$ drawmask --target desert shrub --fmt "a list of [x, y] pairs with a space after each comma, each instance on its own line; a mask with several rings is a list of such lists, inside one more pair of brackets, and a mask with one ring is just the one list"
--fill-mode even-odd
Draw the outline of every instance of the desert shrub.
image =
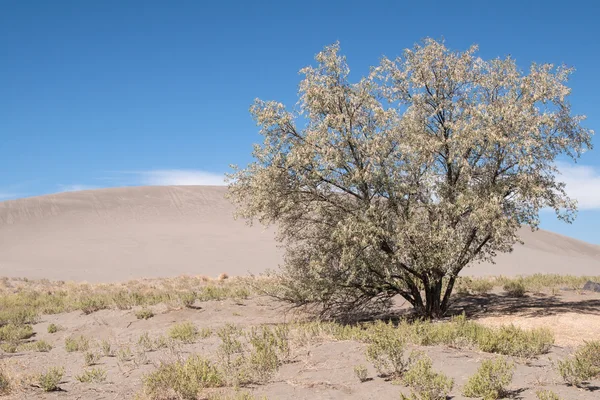
[[179, 294], [179, 298], [181, 302], [185, 307], [189, 308], [193, 307], [197, 297], [195, 292], [189, 291], [187, 292], [183, 292]]
[[373, 326], [368, 340], [369, 344], [366, 349], [366, 355], [368, 360], [372, 362], [375, 368], [381, 376], [401, 376], [408, 364], [408, 359], [404, 357], [404, 352], [406, 344], [406, 338], [402, 335], [390, 324], [383, 323], [379, 323]]
[[367, 368], [363, 365], [357, 365], [355, 366], [354, 367], [354, 372], [357, 378], [358, 378], [360, 382], [364, 382], [368, 380], [368, 372]]
[[58, 385], [62, 379], [64, 374], [64, 368], [60, 367], [50, 367], [46, 372], [39, 374], [38, 379], [38, 383], [40, 387], [46, 392], [56, 391], [60, 389]]
[[199, 337], [203, 339], [205, 339], [211, 336], [213, 332], [211, 328], [207, 327], [205, 327], [199, 330]]
[[536, 391], [536, 397], [540, 400], [561, 400], [561, 398], [555, 393], [549, 390], [540, 390]]
[[47, 342], [43, 340], [39, 340], [41, 341], [32, 342], [22, 346], [18, 346], [23, 350], [27, 350], [39, 352], [48, 352], [53, 348], [52, 345]]
[[524, 296], [526, 292], [526, 288], [524, 283], [520, 280], [511, 280], [504, 284], [503, 288], [506, 293], [511, 297], [522, 297]]
[[55, 333], [59, 331], [59, 326], [53, 323], [50, 323], [47, 328], [47, 332], [51, 334]]
[[219, 362], [221, 366], [229, 384], [237, 385], [246, 379], [244, 368], [245, 364], [244, 347], [240, 339], [242, 333], [240, 329], [231, 324], [227, 324], [216, 332], [221, 341], [217, 351]]
[[477, 337], [477, 341], [479, 349], [486, 352], [527, 358], [547, 353], [554, 342], [554, 336], [551, 330], [547, 328], [539, 328], [528, 330], [521, 329], [512, 325], [492, 329], [482, 330]]
[[253, 328], [248, 336], [248, 340], [251, 347], [250, 353], [247, 358], [247, 366], [248, 370], [247, 377], [250, 382], [255, 383], [267, 383], [273, 375], [278, 369], [280, 362], [279, 354], [287, 350], [287, 343], [280, 342], [279, 337], [269, 329], [264, 328]]
[[196, 326], [190, 322], [186, 322], [178, 323], [171, 327], [168, 333], [170, 338], [180, 341], [184, 343], [193, 343], [197, 338], [199, 334], [198, 330]]
[[154, 315], [153, 311], [148, 308], [143, 308], [136, 311], [135, 310], [135, 315], [137, 318], [138, 319], [144, 319], [146, 320], [153, 317]]
[[102, 340], [100, 344], [100, 348], [103, 356], [108, 357], [113, 357], [114, 355], [114, 351], [113, 353], [112, 347], [109, 341], [107, 340]]
[[65, 339], [65, 348], [67, 352], [74, 352], [78, 351], [80, 352], [87, 351], [90, 346], [90, 342], [87, 337], [82, 335], [74, 336]]
[[120, 348], [117, 353], [117, 358], [119, 362], [126, 362], [130, 361], [134, 358], [134, 354], [128, 346], [122, 348]]
[[600, 341], [591, 341], [580, 347], [572, 357], [568, 359], [559, 361], [556, 365], [559, 373], [565, 382], [570, 385], [579, 386], [600, 374]]
[[494, 360], [486, 360], [482, 362], [478, 370], [474, 375], [470, 377], [463, 389], [463, 395], [467, 397], [480, 397], [484, 400], [493, 400], [501, 398], [507, 393], [506, 385], [507, 387], [512, 380], [514, 369], [514, 364], [509, 362], [503, 358], [497, 358]]
[[410, 399], [402, 395], [402, 398], [407, 400], [411, 399], [418, 400], [445, 400], [452, 389], [454, 384], [454, 380], [442, 374], [432, 370], [432, 362], [430, 358], [426, 356], [420, 356], [408, 369], [402, 376], [403, 382], [412, 389], [412, 393]]
[[96, 364], [100, 359], [101, 358], [100, 354], [97, 353], [92, 351], [89, 351], [84, 354], [84, 364], [87, 366], [92, 366]]
[[12, 389], [12, 382], [11, 378], [1, 365], [0, 367], [0, 395], [6, 395], [10, 393]]
[[19, 345], [16, 343], [6, 342], [8, 343], [1, 343], [0, 345], [0, 349], [5, 352], [8, 353], [13, 353], [17, 352]]
[[76, 375], [75, 377], [79, 382], [86, 383], [101, 383], [106, 381], [106, 375], [107, 375], [106, 371], [101, 368], [94, 368], [88, 369], [83, 371], [80, 375]]
[[18, 343], [19, 341], [27, 339], [33, 336], [34, 334], [33, 328], [29, 325], [17, 325], [12, 323], [0, 327], [0, 341], [4, 341], [12, 343]]
[[195, 400], [202, 389], [207, 388], [222, 387], [224, 380], [222, 375], [219, 371], [212, 363], [196, 355], [192, 355], [185, 361], [179, 361], [172, 363], [160, 365], [157, 370], [145, 376], [143, 380], [143, 390], [145, 395], [151, 399], [161, 399], [174, 397], [187, 400]]
[[76, 306], [79, 309], [85, 314], [88, 315], [94, 312], [104, 309], [108, 308], [108, 304], [105, 298], [98, 296], [88, 296], [81, 298]]
[[0, 325], [19, 325], [33, 324], [37, 322], [39, 318], [39, 314], [35, 308], [25, 302], [22, 304], [14, 304], [14, 303], [5, 305], [1, 311], [0, 309]]

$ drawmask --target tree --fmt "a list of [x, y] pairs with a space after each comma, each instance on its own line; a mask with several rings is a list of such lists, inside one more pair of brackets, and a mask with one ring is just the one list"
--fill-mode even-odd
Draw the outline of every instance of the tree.
[[464, 52], [450, 51], [443, 43], [429, 39], [395, 60], [385, 59], [356, 84], [348, 81], [349, 68], [336, 43], [316, 55], [317, 66], [303, 68], [297, 109], [291, 112], [278, 102], [256, 100], [251, 110], [265, 142], [254, 147], [254, 162], [230, 174], [229, 196], [237, 207], [237, 216], [278, 226], [278, 238], [286, 248], [285, 261], [279, 273], [284, 297], [297, 305], [315, 306], [330, 316], [388, 306], [394, 296], [401, 295], [421, 314], [432, 319], [446, 314], [453, 287], [461, 270], [471, 263], [491, 261], [498, 252], [509, 252], [518, 239], [518, 228], [526, 224], [536, 230], [541, 208], [552, 208], [561, 220], [573, 221], [577, 204], [567, 196], [555, 163], [562, 157], [578, 158], [591, 144], [592, 131], [580, 126], [585, 117], [571, 114], [566, 83], [572, 69], [535, 64], [523, 75], [512, 58], [487, 60], [477, 57], [475, 46]]

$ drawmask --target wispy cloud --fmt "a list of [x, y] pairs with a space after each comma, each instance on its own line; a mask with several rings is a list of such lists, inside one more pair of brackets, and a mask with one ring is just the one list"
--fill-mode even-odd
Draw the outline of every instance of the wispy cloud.
[[136, 175], [140, 184], [147, 185], [218, 185], [216, 186], [225, 185], [224, 175], [215, 173], [197, 170], [168, 169], [170, 170], [155, 170], [136, 172], [131, 173]]
[[98, 188], [97, 186], [94, 186], [82, 184], [62, 184], [58, 185], [59, 192], [70, 192], [77, 191], [90, 190]]
[[575, 164], [559, 163], [558, 167], [561, 172], [560, 180], [566, 184], [566, 192], [572, 198], [577, 199], [579, 209], [600, 209], [600, 168], [596, 167]]

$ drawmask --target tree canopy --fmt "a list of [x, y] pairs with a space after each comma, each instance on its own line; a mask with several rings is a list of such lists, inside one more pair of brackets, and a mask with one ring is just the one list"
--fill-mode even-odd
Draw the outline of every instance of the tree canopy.
[[524, 74], [512, 58], [484, 60], [477, 56], [475, 45], [464, 52], [450, 51], [444, 43], [428, 39], [394, 60], [385, 58], [357, 83], [348, 82], [349, 68], [336, 43], [316, 55], [316, 66], [303, 67], [297, 106], [290, 110], [279, 102], [256, 100], [250, 110], [265, 141], [253, 149], [254, 162], [230, 174], [229, 193], [239, 216], [278, 226], [278, 238], [286, 248], [285, 261], [278, 275], [284, 288], [281, 296], [299, 305], [312, 305], [329, 315], [362, 311], [381, 306], [387, 307], [394, 296], [401, 295], [426, 317], [440, 317], [446, 313], [457, 276], [469, 264], [491, 260], [499, 252], [508, 252], [518, 240], [518, 229], [524, 224], [537, 229], [540, 209], [552, 208], [558, 217], [568, 222], [575, 218], [576, 204], [566, 193], [555, 163], [561, 156], [576, 159], [591, 146], [592, 131], [581, 126], [585, 116], [574, 115], [567, 99], [571, 91], [566, 82], [573, 69], [535, 64]]

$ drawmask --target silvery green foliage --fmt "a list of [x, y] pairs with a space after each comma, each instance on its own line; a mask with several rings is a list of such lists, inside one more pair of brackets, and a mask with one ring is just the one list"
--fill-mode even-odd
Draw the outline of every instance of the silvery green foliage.
[[571, 221], [577, 208], [557, 177], [556, 160], [560, 155], [576, 159], [591, 146], [592, 131], [580, 126], [585, 117], [572, 114], [567, 98], [571, 90], [566, 84], [572, 69], [533, 64], [527, 74], [520, 71], [512, 58], [484, 60], [476, 56], [476, 46], [464, 52], [453, 52], [430, 38], [395, 60], [384, 59], [356, 84], [348, 81], [349, 68], [336, 43], [316, 55], [317, 65], [303, 68], [298, 103], [294, 111], [275, 101], [256, 100], [250, 110], [265, 141], [253, 149], [254, 162], [230, 175], [230, 197], [237, 206], [238, 216], [266, 224], [276, 223], [286, 251], [285, 263], [279, 275], [284, 289], [280, 295], [298, 304], [318, 306], [324, 313], [358, 312], [377, 304], [387, 306], [392, 295], [402, 295], [423, 315], [438, 317], [445, 313], [456, 276], [466, 266], [512, 250], [520, 225], [538, 226], [540, 208], [553, 208], [561, 219]]

